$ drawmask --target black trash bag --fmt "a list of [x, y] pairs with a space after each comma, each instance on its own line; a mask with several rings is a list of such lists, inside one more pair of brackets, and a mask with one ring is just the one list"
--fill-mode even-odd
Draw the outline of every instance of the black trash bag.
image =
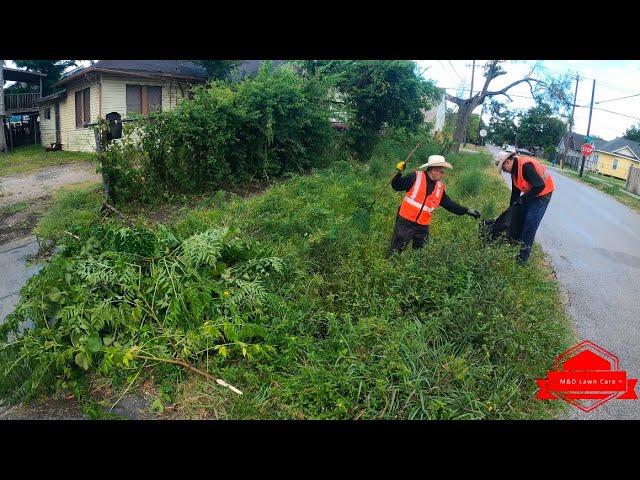
[[524, 221], [524, 212], [521, 204], [513, 204], [495, 219], [482, 221], [479, 226], [481, 235], [489, 240], [493, 241], [497, 240], [501, 237], [514, 244], [519, 242], [521, 238]]

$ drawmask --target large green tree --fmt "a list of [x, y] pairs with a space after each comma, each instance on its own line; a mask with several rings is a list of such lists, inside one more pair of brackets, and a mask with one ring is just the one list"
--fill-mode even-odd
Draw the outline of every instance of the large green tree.
[[[25, 68], [29, 71], [46, 74], [47, 76], [42, 78], [43, 92], [43, 97], [55, 92], [51, 86], [60, 80], [63, 72], [68, 68], [77, 65], [76, 60], [15, 60], [17, 68]], [[30, 85], [27, 87], [22, 87], [18, 82], [6, 90], [14, 93], [18, 93], [22, 91], [37, 91], [40, 85]]]
[[334, 88], [333, 102], [342, 106], [348, 119], [349, 127], [347, 134], [353, 149], [359, 159], [364, 160], [368, 159], [382, 130], [387, 127], [403, 127], [414, 131], [424, 122], [421, 109], [430, 109], [443, 94], [434, 83], [423, 78], [419, 73], [415, 62], [406, 60], [324, 61], [306, 60], [299, 63], [304, 74], [311, 76], [322, 76], [331, 80], [331, 84]]
[[640, 142], [640, 124], [636, 125], [634, 125], [627, 129], [625, 133], [624, 132], [624, 137], [630, 140], [637, 141], [635, 142]]
[[488, 130], [487, 141], [498, 145], [502, 145], [506, 143], [511, 144], [515, 143], [517, 128], [515, 124], [515, 112], [511, 111], [503, 104], [493, 99], [489, 104], [490, 121]]
[[540, 102], [539, 104], [531, 108], [521, 116], [518, 132], [518, 145], [531, 149], [538, 147], [542, 148], [547, 152], [554, 149], [563, 136], [566, 129], [564, 122], [553, 115], [552, 109], [548, 104]]

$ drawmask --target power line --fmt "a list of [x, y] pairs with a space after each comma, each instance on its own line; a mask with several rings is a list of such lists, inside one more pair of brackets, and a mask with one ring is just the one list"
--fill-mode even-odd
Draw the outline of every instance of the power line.
[[455, 68], [452, 63], [451, 60], [448, 60], [449, 63], [454, 72], [463, 83], [464, 81], [464, 79], [459, 75], [455, 69]]
[[[593, 107], [594, 110], [598, 110], [613, 114], [630, 118], [637, 120], [640, 120], [640, 118], [638, 117], [631, 116], [617, 112], [612, 111], [596, 107]], [[577, 107], [584, 108], [589, 108], [589, 106], [581, 105], [576, 105]]]
[[594, 103], [597, 104], [613, 101], [618, 100], [640, 96], [640, 94], [633, 94], [635, 95], [630, 95], [628, 96], [611, 99], [597, 102]]

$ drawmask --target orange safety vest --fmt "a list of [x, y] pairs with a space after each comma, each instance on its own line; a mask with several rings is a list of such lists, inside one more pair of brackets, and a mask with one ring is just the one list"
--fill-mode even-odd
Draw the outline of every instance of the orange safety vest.
[[398, 214], [403, 218], [421, 225], [429, 225], [432, 217], [432, 212], [439, 206], [444, 192], [445, 186], [442, 182], [437, 181], [431, 195], [426, 196], [428, 178], [424, 171], [416, 171], [416, 179], [411, 188], [404, 197]]
[[544, 189], [537, 195], [539, 197], [547, 194], [553, 191], [555, 187], [550, 173], [546, 167], [538, 161], [531, 158], [523, 157], [518, 157], [518, 161], [517, 176], [512, 176], [514, 185], [523, 193], [527, 193], [533, 186], [523, 178], [523, 172], [524, 164], [532, 163], [536, 171], [544, 181], [545, 185]]

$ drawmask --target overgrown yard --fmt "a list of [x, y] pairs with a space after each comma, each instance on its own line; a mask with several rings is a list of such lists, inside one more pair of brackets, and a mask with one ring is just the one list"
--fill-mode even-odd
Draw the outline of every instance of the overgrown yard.
[[[556, 284], [536, 246], [530, 266], [522, 268], [515, 263], [516, 247], [484, 243], [478, 236], [478, 224], [468, 217], [456, 217], [441, 209], [436, 212], [426, 249], [386, 258], [399, 198], [389, 187], [375, 205], [369, 226], [353, 220], [357, 211], [370, 202], [389, 174], [388, 160], [374, 159], [368, 167], [342, 160], [309, 176], [297, 175], [249, 199], [217, 193], [168, 226], [139, 221], [136, 226], [105, 219], [98, 213], [100, 194], [94, 190], [78, 191], [60, 200], [38, 229], [43, 237], [55, 239], [64, 248], [23, 290], [21, 304], [1, 332], [13, 339], [2, 347], [0, 396], [42, 395], [58, 388], [91, 402], [91, 386], [99, 383], [117, 396], [152, 380], [158, 396], [152, 407], [158, 415], [182, 418], [251, 418], [412, 419], [551, 418], [564, 403], [536, 401], [536, 378], [543, 378], [557, 355], [574, 343]], [[479, 209], [485, 218], [497, 215], [508, 202], [508, 191], [484, 154], [449, 156], [456, 169], [445, 180], [448, 194], [465, 205]], [[17, 340], [9, 333], [28, 320], [36, 325]], [[206, 372], [243, 391], [241, 396], [205, 377]]]
[[44, 147], [40, 145], [29, 145], [16, 148], [7, 154], [0, 154], [0, 176], [3, 176], [16, 173], [28, 173], [39, 169], [45, 167], [80, 161], [90, 161], [94, 158], [91, 153], [63, 151], [46, 152]]

